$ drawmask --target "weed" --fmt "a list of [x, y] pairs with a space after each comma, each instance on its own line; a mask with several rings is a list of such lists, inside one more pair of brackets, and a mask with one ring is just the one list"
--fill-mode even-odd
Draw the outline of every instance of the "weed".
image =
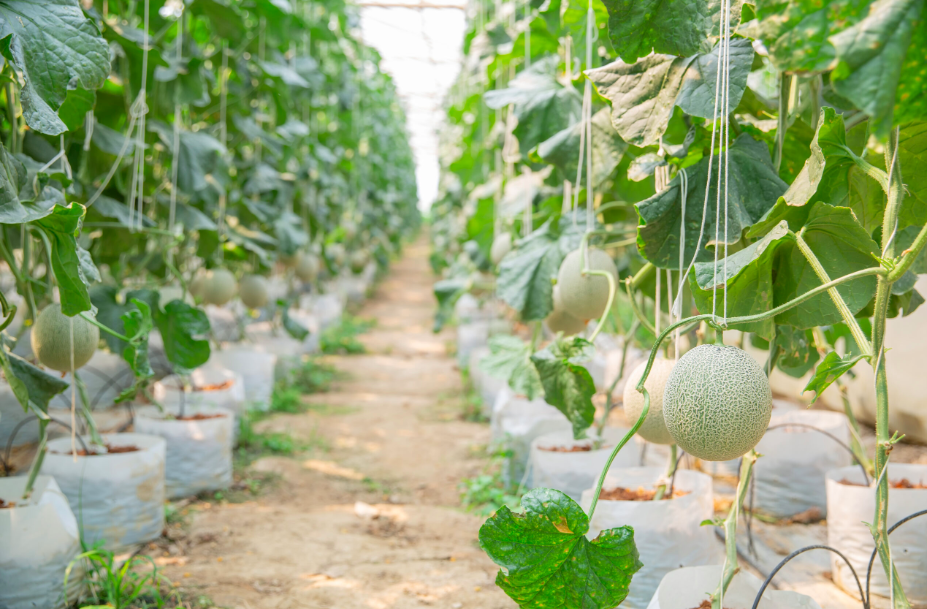
[[332, 382], [341, 376], [338, 370], [332, 366], [316, 358], [306, 358], [301, 365], [293, 369], [288, 373], [285, 383], [286, 388], [295, 389], [303, 394], [319, 393], [328, 391]]
[[489, 516], [504, 505], [512, 509], [518, 508], [520, 501], [520, 496], [516, 485], [507, 484], [503, 479], [501, 473], [504, 455], [498, 454], [493, 456], [490, 462], [481, 474], [473, 478], [466, 478], [460, 483], [462, 507], [466, 510], [484, 516]]
[[326, 329], [322, 333], [320, 340], [321, 351], [326, 354], [361, 354], [366, 352], [364, 345], [356, 339], [356, 336], [365, 332], [372, 328], [375, 324], [374, 320], [363, 319], [355, 316], [345, 315], [339, 324]]
[[[75, 566], [82, 565], [86, 566], [85, 580], [87, 585], [88, 595], [79, 606], [84, 609], [108, 608], [119, 609], [163, 609], [169, 607], [182, 607], [179, 595], [165, 576], [161, 574], [151, 557], [143, 555], [134, 555], [121, 564], [117, 563], [114, 553], [97, 546], [84, 552], [70, 562], [65, 574], [64, 589], [68, 589], [68, 581]], [[138, 567], [151, 566], [150, 570]]]

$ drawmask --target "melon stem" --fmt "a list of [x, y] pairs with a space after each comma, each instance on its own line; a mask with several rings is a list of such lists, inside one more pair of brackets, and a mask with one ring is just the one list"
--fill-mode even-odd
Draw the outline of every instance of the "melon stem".
[[742, 457], [738, 484], [734, 499], [727, 516], [722, 524], [725, 535], [725, 543], [726, 553], [721, 580], [715, 593], [711, 595], [712, 609], [721, 609], [724, 596], [733, 578], [739, 570], [736, 537], [737, 522], [753, 472], [753, 468], [758, 456], [755, 450], [751, 449], [751, 451]]

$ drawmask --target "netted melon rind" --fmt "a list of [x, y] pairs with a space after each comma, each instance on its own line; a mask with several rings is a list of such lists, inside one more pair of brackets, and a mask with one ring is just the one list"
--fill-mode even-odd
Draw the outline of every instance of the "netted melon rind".
[[[579, 319], [585, 320], [596, 319], [602, 316], [608, 303], [609, 289], [608, 278], [601, 276], [582, 276], [584, 265], [582, 250], [578, 249], [568, 254], [561, 264], [558, 274], [558, 284], [561, 290], [560, 294], [564, 310]], [[588, 252], [588, 270], [606, 271], [614, 277], [617, 285], [617, 270], [613, 260], [604, 251], [589, 247]]]
[[702, 345], [686, 353], [678, 362], [667, 380], [663, 400], [663, 414], [667, 429], [678, 445], [689, 454], [707, 461], [723, 461], [738, 458], [754, 448], [764, 435], [771, 417], [772, 397], [769, 382], [761, 366], [744, 351], [735, 347], [716, 345]]
[[[645, 439], [653, 443], [667, 445], [675, 443], [673, 437], [667, 429], [664, 421], [663, 408], [664, 391], [667, 381], [675, 366], [675, 361], [659, 359], [654, 361], [653, 365], [644, 385], [650, 396], [650, 404], [647, 417], [637, 433]], [[637, 386], [647, 364], [646, 360], [632, 371], [626, 382], [623, 397], [623, 402], [626, 418], [629, 424], [633, 425], [639, 417], [643, 409], [644, 403], [644, 395], [637, 390]]]

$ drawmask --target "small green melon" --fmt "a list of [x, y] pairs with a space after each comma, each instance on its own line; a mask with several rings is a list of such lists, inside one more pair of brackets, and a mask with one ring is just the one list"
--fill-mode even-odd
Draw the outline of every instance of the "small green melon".
[[493, 265], [498, 266], [506, 255], [512, 250], [513, 244], [512, 236], [510, 232], [505, 232], [498, 235], [494, 238], [490, 251], [490, 257]]
[[553, 301], [554, 305], [553, 310], [548, 316], [545, 321], [549, 330], [554, 333], [562, 332], [566, 336], [570, 336], [578, 334], [586, 328], [587, 324], [584, 320], [579, 319], [568, 313], [563, 308], [560, 293], [559, 285], [553, 286]]
[[[564, 311], [581, 320], [597, 319], [603, 315], [608, 304], [609, 290], [608, 278], [601, 276], [583, 276], [584, 262], [581, 249], [577, 249], [566, 256], [561, 264], [558, 274], [558, 283]], [[588, 270], [605, 271], [614, 276], [617, 287], [618, 272], [613, 261], [604, 251], [589, 247], [588, 252]]]
[[248, 275], [242, 278], [239, 288], [239, 295], [243, 304], [250, 309], [259, 309], [267, 305], [269, 299], [268, 282], [264, 277], [256, 275]]
[[218, 268], [211, 271], [208, 275], [204, 287], [204, 302], [218, 306], [222, 306], [229, 302], [234, 296], [237, 290], [237, 283], [232, 273], [225, 269]]
[[370, 259], [369, 254], [365, 249], [361, 249], [352, 253], [350, 260], [351, 269], [355, 274], [359, 274], [363, 271]]
[[[650, 402], [648, 414], [638, 432], [641, 437], [653, 443], [667, 445], [675, 443], [665, 425], [663, 411], [664, 406], [663, 401], [665, 385], [675, 365], [674, 361], [663, 359], [656, 359], [644, 385], [650, 396]], [[626, 416], [629, 424], [633, 425], [639, 418], [644, 406], [644, 396], [636, 388], [647, 364], [646, 360], [632, 371], [626, 382], [623, 395], [623, 403]]]
[[[201, 271], [202, 272], [197, 273], [188, 286], [190, 295], [197, 299], [201, 299], [204, 295], [207, 281], [207, 274]], [[162, 300], [161, 305], [165, 304]]]
[[319, 273], [320, 263], [318, 258], [315, 254], [307, 253], [298, 254], [296, 264], [294, 271], [296, 276], [301, 280], [305, 282], [311, 282], [315, 281]]
[[345, 260], [346, 254], [344, 245], [340, 243], [332, 243], [326, 247], [326, 252], [329, 257], [335, 266], [341, 267]]
[[298, 252], [291, 255], [283, 254], [284, 253], [279, 254], [277, 258], [278, 262], [284, 266], [284, 268], [290, 269], [295, 267], [298, 260], [299, 254]]
[[60, 304], [51, 304], [40, 313], [31, 332], [31, 344], [33, 353], [42, 365], [60, 372], [68, 372], [72, 371], [71, 352], [71, 329], [73, 323], [73, 369], [78, 369], [85, 365], [93, 356], [97, 348], [100, 337], [98, 327], [79, 316], [67, 317], [62, 313]]
[[754, 448], [766, 432], [771, 416], [772, 398], [770, 386], [763, 368], [746, 352], [735, 347], [710, 344], [699, 346], [685, 354], [678, 362], [667, 380], [663, 400], [663, 414], [667, 430], [680, 447], [693, 456], [708, 461], [723, 461], [738, 458]]

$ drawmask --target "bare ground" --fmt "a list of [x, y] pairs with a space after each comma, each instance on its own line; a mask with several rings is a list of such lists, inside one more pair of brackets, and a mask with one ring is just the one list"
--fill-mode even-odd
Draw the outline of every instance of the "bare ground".
[[460, 416], [463, 390], [454, 359], [446, 354], [451, 335], [431, 333], [433, 303], [425, 242], [412, 244], [359, 314], [377, 320], [377, 327], [361, 337], [369, 354], [328, 358], [345, 375], [329, 392], [305, 397], [317, 408], [302, 414], [277, 416], [261, 424], [263, 430], [284, 431], [316, 448], [297, 458], [264, 458], [251, 465], [257, 471], [280, 475], [269, 491], [246, 503], [197, 503], [182, 541], [160, 545], [165, 550], [158, 561], [187, 595], [206, 595], [221, 607], [256, 609], [336, 608], [395, 609], [424, 606], [493, 609], [514, 606], [493, 583], [497, 569], [478, 547], [477, 536], [482, 519], [459, 510], [459, 481], [482, 470], [482, 449], [488, 439], [488, 426], [463, 421]]

